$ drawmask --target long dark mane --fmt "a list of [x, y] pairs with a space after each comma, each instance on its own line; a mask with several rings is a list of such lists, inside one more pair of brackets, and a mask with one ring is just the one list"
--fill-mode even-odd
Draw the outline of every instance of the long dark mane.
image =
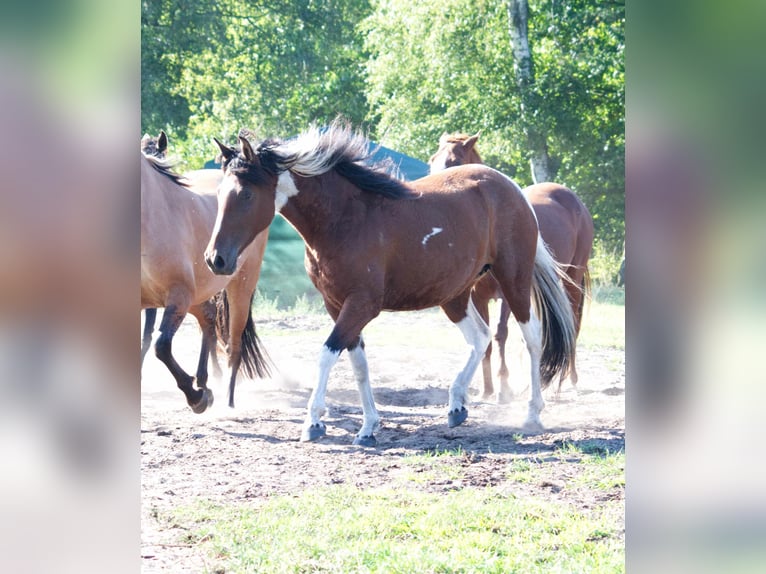
[[181, 186], [188, 187], [188, 182], [184, 177], [173, 170], [174, 166], [172, 163], [154, 156], [146, 154], [142, 152], [142, 156], [145, 158], [155, 171], [170, 179], [175, 183]]
[[264, 181], [264, 171], [273, 176], [288, 171], [306, 177], [318, 176], [333, 170], [346, 179], [361, 190], [394, 199], [414, 198], [418, 196], [403, 181], [391, 175], [391, 163], [371, 161], [377, 148], [370, 149], [369, 140], [361, 133], [353, 130], [347, 122], [337, 119], [325, 130], [313, 126], [306, 132], [291, 140], [282, 141], [270, 139], [262, 142], [254, 149], [258, 163], [249, 163], [240, 151], [223, 166], [232, 173], [257, 184]]

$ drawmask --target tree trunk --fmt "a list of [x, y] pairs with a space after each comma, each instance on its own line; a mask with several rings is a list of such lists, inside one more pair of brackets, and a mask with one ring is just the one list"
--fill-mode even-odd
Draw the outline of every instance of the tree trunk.
[[551, 181], [550, 165], [546, 134], [531, 120], [531, 111], [536, 107], [535, 94], [532, 88], [535, 82], [534, 65], [528, 39], [528, 21], [529, 9], [527, 0], [508, 0], [507, 9], [509, 21], [509, 32], [517, 86], [521, 97], [521, 117], [527, 138], [527, 147], [531, 155], [530, 164], [533, 182]]

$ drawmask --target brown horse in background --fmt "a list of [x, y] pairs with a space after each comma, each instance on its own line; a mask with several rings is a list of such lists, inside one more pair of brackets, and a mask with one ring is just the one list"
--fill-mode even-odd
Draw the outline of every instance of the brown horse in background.
[[[217, 350], [219, 338], [216, 328], [218, 324], [216, 318], [218, 305], [223, 304], [224, 292], [219, 292], [212, 299], [190, 309], [190, 313], [197, 318], [202, 334], [201, 349], [197, 372], [197, 381], [207, 381], [207, 360], [208, 356], [212, 364], [214, 377], [220, 377], [222, 373], [217, 356]], [[141, 140], [141, 150], [145, 155], [152, 156], [161, 160], [167, 160], [168, 137], [162, 130], [157, 138], [145, 133]], [[151, 345], [157, 313], [157, 308], [146, 308], [143, 313], [145, 318], [141, 346], [141, 366]], [[202, 179], [192, 171], [191, 179]], [[228, 337], [224, 332], [221, 337], [221, 341], [226, 341]], [[207, 170], [214, 174], [219, 175], [219, 170]], [[217, 181], [214, 182], [213, 188], [217, 185]]]
[[[585, 298], [590, 288], [588, 265], [594, 234], [593, 222], [588, 210], [576, 194], [567, 188], [558, 184], [545, 182], [533, 185], [523, 190], [536, 215], [540, 233], [558, 263], [563, 265], [571, 283], [564, 282], [574, 316], [576, 335], [579, 335]], [[472, 296], [477, 309], [485, 321], [489, 320], [488, 302], [493, 299], [501, 299], [501, 309], [496, 334], [496, 338], [501, 361], [501, 366], [498, 375], [502, 385], [497, 399], [500, 403], [511, 401], [513, 394], [508, 383], [508, 371], [505, 358], [505, 346], [508, 335], [508, 321], [510, 313], [499, 286], [492, 276], [486, 276], [476, 284]], [[476, 148], [479, 133], [472, 136], [464, 134], [445, 134], [440, 138], [438, 150], [429, 160], [431, 174], [455, 166], [483, 163]], [[494, 391], [492, 379], [491, 358], [492, 347], [490, 341], [482, 362], [484, 389], [482, 398], [490, 398]], [[574, 353], [569, 377], [575, 389], [578, 379]], [[559, 380], [558, 393], [565, 377]]]
[[319, 377], [311, 395], [301, 440], [316, 440], [327, 432], [321, 420], [329, 374], [344, 348], [348, 351], [362, 402], [363, 424], [353, 443], [374, 446], [379, 419], [371, 389], [361, 330], [383, 310], [404, 311], [440, 306], [461, 331], [471, 349], [465, 365], [449, 388], [448, 424], [455, 427], [466, 420], [467, 389], [492, 334], [470, 299], [472, 287], [483, 274], [493, 274], [521, 328], [530, 352], [532, 387], [526, 426], [540, 429], [539, 414], [544, 406], [541, 388], [568, 369], [575, 342], [574, 326], [567, 296], [560, 284], [563, 274], [539, 236], [535, 216], [519, 187], [503, 174], [485, 166], [466, 166], [406, 183], [369, 164], [368, 140], [337, 119], [325, 132], [314, 128], [290, 141], [265, 140], [255, 147], [241, 135], [238, 150], [217, 142], [222, 152], [224, 177], [218, 189], [218, 215], [205, 258], [214, 273], [226, 275], [236, 271], [236, 261], [257, 235], [266, 229], [278, 211], [297, 229], [306, 244], [306, 268], [335, 324], [319, 359]]
[[[229, 363], [231, 370], [229, 385], [229, 406], [234, 406], [234, 392], [237, 374], [241, 367], [248, 376], [264, 376], [268, 371], [267, 361], [259, 344], [252, 318], [251, 303], [258, 279], [269, 230], [264, 230], [242, 255], [231, 278], [221, 278], [211, 273], [203, 259], [204, 246], [213, 228], [216, 212], [215, 187], [222, 177], [218, 170], [201, 170], [182, 177], [172, 172], [167, 163], [154, 157], [141, 155], [141, 308], [165, 308], [155, 349], [157, 356], [170, 370], [194, 411], [201, 413], [212, 403], [213, 395], [206, 385], [207, 345], [215, 345], [216, 339], [205, 335], [205, 328], [214, 320], [220, 327], [222, 338], [228, 342]], [[180, 367], [172, 356], [172, 339], [187, 312], [192, 313], [203, 327], [203, 346], [198, 367], [197, 388], [193, 385], [195, 379]], [[224, 294], [216, 306], [214, 319], [210, 317], [210, 299], [222, 290]]]

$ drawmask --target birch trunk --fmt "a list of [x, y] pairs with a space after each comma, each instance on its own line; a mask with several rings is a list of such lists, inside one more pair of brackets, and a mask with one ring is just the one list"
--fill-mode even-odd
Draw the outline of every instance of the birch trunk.
[[534, 93], [532, 89], [535, 79], [534, 64], [529, 45], [528, 34], [528, 21], [529, 9], [527, 0], [508, 0], [507, 8], [509, 23], [509, 33], [512, 50], [517, 87], [520, 92], [522, 102], [521, 111], [527, 138], [527, 147], [531, 154], [530, 165], [534, 183], [551, 180], [550, 165], [546, 135], [531, 120], [531, 113], [534, 106]]

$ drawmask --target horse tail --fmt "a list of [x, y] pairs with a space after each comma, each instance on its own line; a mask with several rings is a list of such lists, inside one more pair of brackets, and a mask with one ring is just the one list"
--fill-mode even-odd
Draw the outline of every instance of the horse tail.
[[253, 378], [256, 376], [260, 378], [265, 378], [270, 375], [272, 363], [267, 353], [256, 332], [252, 314], [253, 293], [250, 300], [247, 323], [242, 334], [242, 359], [240, 368], [248, 377]]
[[210, 300], [214, 303], [215, 313], [214, 321], [217, 341], [224, 351], [228, 354], [229, 336], [229, 312], [228, 299], [225, 291], [220, 291]]
[[542, 327], [542, 352], [540, 365], [541, 377], [541, 388], [545, 389], [556, 376], [566, 377], [572, 365], [576, 342], [576, 336], [572, 306], [563, 286], [563, 281], [573, 284], [561, 265], [554, 260], [542, 238], [538, 233], [538, 242], [533, 275], [532, 296], [534, 308]]

